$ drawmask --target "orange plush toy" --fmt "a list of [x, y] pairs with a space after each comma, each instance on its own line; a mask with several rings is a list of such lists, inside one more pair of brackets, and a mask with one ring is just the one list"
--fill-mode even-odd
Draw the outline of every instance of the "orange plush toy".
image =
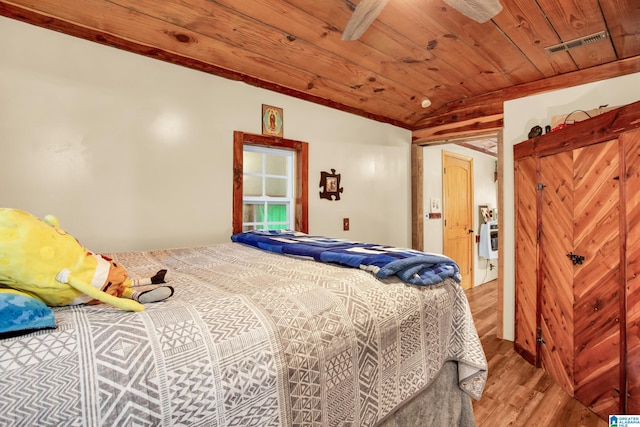
[[[97, 270], [108, 270], [106, 279], [101, 289], [104, 292], [118, 298], [126, 298], [131, 299], [140, 303], [148, 303], [161, 301], [168, 298], [173, 295], [174, 289], [170, 286], [155, 286], [165, 283], [166, 269], [159, 270], [155, 275], [149, 278], [139, 279], [130, 279], [126, 270], [122, 265], [117, 263], [110, 258], [100, 254], [98, 256], [88, 251], [87, 256], [92, 256], [99, 257]], [[87, 304], [97, 304], [102, 301], [94, 299]]]

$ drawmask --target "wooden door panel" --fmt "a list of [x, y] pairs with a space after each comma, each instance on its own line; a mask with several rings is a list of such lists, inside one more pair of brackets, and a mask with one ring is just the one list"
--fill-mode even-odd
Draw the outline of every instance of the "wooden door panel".
[[574, 150], [574, 253], [584, 257], [583, 262], [574, 266], [573, 290], [574, 294], [574, 371], [575, 397], [602, 417], [620, 413], [620, 301], [622, 290], [620, 279], [620, 235], [619, 186], [620, 178], [618, 141], [608, 142]]
[[536, 159], [531, 157], [516, 162], [515, 177], [515, 240], [516, 244], [515, 289], [515, 335], [514, 340], [516, 351], [532, 364], [536, 364], [537, 350], [537, 271], [538, 267], [537, 236], [537, 193]]
[[626, 207], [626, 227], [627, 291], [626, 309], [627, 365], [626, 369], [628, 389], [627, 412], [631, 414], [640, 414], [640, 131], [626, 133], [620, 137], [620, 143], [625, 147], [626, 171], [625, 203]]
[[[606, 420], [609, 414], [640, 414], [640, 124], [638, 113], [638, 103], [598, 117], [573, 126], [571, 131], [551, 133], [514, 146], [514, 159], [518, 162], [529, 156], [539, 160], [539, 180], [548, 186], [538, 194], [538, 251], [539, 255], [538, 294], [539, 325], [541, 337], [547, 343], [538, 345], [538, 358], [543, 367], [570, 393]], [[570, 246], [567, 231], [572, 227], [564, 209], [571, 205], [575, 207], [573, 227], [575, 241]], [[569, 251], [586, 258], [574, 267], [566, 255]], [[517, 210], [515, 227], [525, 230], [527, 221]], [[522, 280], [516, 272], [516, 303], [522, 304], [518, 287]], [[525, 318], [516, 307], [516, 335], [522, 330], [517, 320]], [[524, 245], [516, 230], [516, 256]], [[516, 164], [515, 183], [518, 187], [522, 164]], [[575, 163], [557, 153], [570, 152]], [[571, 178], [564, 172], [575, 171], [574, 181], [569, 185]], [[572, 294], [566, 293], [565, 282], [571, 283]], [[565, 189], [571, 186], [575, 192], [568, 196]], [[516, 269], [522, 271], [525, 267], [521, 266], [516, 258]], [[516, 187], [516, 197], [520, 198], [521, 189]], [[568, 385], [573, 379], [573, 394]], [[575, 356], [565, 354], [566, 347]], [[572, 281], [569, 270], [574, 270]]]
[[443, 185], [444, 230], [443, 253], [457, 262], [462, 277], [461, 285], [465, 290], [473, 287], [473, 234], [468, 231], [473, 229], [473, 160], [456, 154], [443, 152]]
[[570, 396], [574, 396], [573, 363], [573, 264], [566, 255], [573, 250], [573, 157], [571, 152], [540, 158], [541, 183], [546, 186], [542, 190], [540, 247], [541, 255], [540, 323], [542, 343], [539, 348], [540, 361], [542, 366]]

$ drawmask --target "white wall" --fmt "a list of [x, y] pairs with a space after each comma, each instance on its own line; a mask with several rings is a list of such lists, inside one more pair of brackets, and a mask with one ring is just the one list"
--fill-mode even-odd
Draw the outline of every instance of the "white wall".
[[[442, 179], [442, 151], [460, 154], [473, 159], [474, 175], [474, 230], [479, 234], [479, 205], [487, 205], [490, 209], [497, 208], [497, 184], [494, 180], [494, 175], [496, 164], [496, 158], [455, 144], [446, 144], [442, 145], [428, 146], [423, 147], [423, 209], [425, 214], [424, 223], [424, 250], [428, 252], [443, 253], [443, 219], [429, 219], [428, 214], [430, 210], [430, 198], [437, 198], [442, 201], [443, 188]], [[488, 261], [478, 255], [478, 244], [474, 244], [474, 287], [497, 278], [497, 271], [498, 259]], [[490, 269], [489, 264], [493, 264], [494, 268]]]
[[575, 110], [590, 110], [603, 105], [616, 106], [625, 105], [640, 100], [640, 73], [633, 74], [603, 81], [578, 86], [505, 102], [504, 107], [504, 171], [504, 209], [500, 216], [504, 240], [504, 338], [514, 340], [514, 285], [515, 281], [514, 258], [514, 200], [513, 145], [526, 140], [531, 127], [538, 125], [544, 127], [551, 122], [551, 117], [570, 113]]
[[[236, 82], [137, 55], [0, 17], [0, 143], [2, 160], [0, 206], [23, 209], [41, 217], [51, 212], [59, 217], [62, 226], [90, 249], [100, 252], [150, 249], [227, 242], [231, 233], [232, 199], [232, 147], [234, 130], [261, 133], [261, 104], [284, 108], [284, 137], [309, 142], [309, 232], [400, 246], [411, 245], [410, 179], [410, 131]], [[320, 172], [334, 168], [341, 176], [343, 191], [340, 202], [318, 198]], [[351, 231], [342, 232], [342, 217], [350, 217]]]

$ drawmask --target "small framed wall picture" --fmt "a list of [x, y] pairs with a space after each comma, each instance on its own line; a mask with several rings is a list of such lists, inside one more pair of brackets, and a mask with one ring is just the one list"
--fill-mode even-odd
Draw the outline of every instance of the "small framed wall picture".
[[330, 200], [340, 200], [340, 195], [343, 191], [343, 189], [340, 185], [341, 174], [336, 174], [335, 169], [331, 169], [331, 173], [323, 171], [321, 172], [320, 183], [319, 185], [323, 190], [319, 192], [319, 197], [325, 199]]
[[262, 134], [283, 137], [283, 109], [263, 104], [262, 107]]

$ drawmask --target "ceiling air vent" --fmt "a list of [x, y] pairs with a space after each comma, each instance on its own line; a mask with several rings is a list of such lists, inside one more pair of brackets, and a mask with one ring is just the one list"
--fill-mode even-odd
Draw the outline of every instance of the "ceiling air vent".
[[571, 49], [604, 40], [607, 38], [607, 34], [606, 30], [601, 32], [597, 33], [577, 39], [570, 41], [551, 46], [545, 48], [546, 52], [550, 54], [567, 51]]

